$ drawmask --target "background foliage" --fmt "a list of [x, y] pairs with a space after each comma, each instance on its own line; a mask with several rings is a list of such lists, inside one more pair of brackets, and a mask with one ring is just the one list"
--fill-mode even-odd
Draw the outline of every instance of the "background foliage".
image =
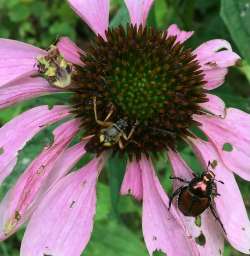
[[[250, 113], [250, 25], [250, 0], [212, 0], [208, 1], [200, 0], [155, 0], [154, 7], [150, 14], [149, 23], [159, 29], [165, 29], [169, 24], [176, 23], [185, 30], [192, 30], [196, 32], [194, 36], [189, 42], [189, 46], [194, 47], [206, 40], [217, 38], [222, 38], [231, 42], [235, 50], [243, 57], [243, 61], [238, 67], [232, 68], [225, 84], [215, 92], [225, 100], [227, 106], [237, 107]], [[98, 186], [98, 199], [97, 212], [94, 233], [90, 243], [84, 255], [91, 256], [107, 255], [112, 256], [140, 256], [147, 255], [143, 242], [141, 230], [141, 205], [127, 197], [120, 197], [118, 193], [124, 171], [124, 163], [114, 160], [105, 168]], [[65, 35], [74, 40], [83, 48], [93, 35], [87, 27], [71, 10], [65, 1], [57, 0], [0, 0], [0, 37], [11, 38], [34, 44], [40, 47], [46, 48], [51, 44], [55, 42], [58, 37]], [[51, 138], [51, 128], [42, 132], [31, 141], [20, 155], [18, 164], [13, 174], [0, 189], [0, 198], [6, 191], [14, 182], [30, 161], [40, 152], [42, 148]], [[55, 97], [48, 97], [26, 102], [0, 112], [0, 126], [12, 118], [30, 107], [44, 103], [54, 104], [62, 99]], [[120, 24], [125, 24], [129, 20], [127, 11], [122, 0], [111, 0], [111, 25], [116, 26]], [[23, 232], [22, 230], [5, 242], [0, 243], [0, 256], [17, 256]], [[163, 156], [156, 164], [162, 182], [167, 191], [170, 192], [171, 186], [168, 179], [170, 171], [166, 160]], [[183, 148], [182, 155], [195, 170], [199, 172], [199, 166], [189, 148]], [[249, 194], [250, 189], [246, 182], [238, 179], [248, 211], [250, 207]], [[228, 246], [225, 250], [225, 256], [231, 256], [241, 255]]]

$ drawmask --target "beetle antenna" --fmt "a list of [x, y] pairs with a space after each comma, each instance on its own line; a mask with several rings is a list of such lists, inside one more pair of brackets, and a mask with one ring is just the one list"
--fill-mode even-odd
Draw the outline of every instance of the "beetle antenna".
[[214, 169], [210, 160], [209, 159], [207, 167], [207, 171], [209, 171], [209, 167], [212, 167], [210, 168]]

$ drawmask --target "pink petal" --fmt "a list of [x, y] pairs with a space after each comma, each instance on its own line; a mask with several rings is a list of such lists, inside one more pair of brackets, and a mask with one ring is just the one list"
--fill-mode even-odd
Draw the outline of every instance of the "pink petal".
[[142, 200], [142, 194], [143, 190], [142, 185], [142, 181], [141, 172], [139, 164], [136, 160], [131, 161], [133, 162], [128, 162], [125, 174], [121, 188], [121, 189], [120, 193], [123, 195], [131, 194], [132, 195], [138, 200]]
[[[209, 116], [194, 116], [194, 119], [202, 124], [201, 128], [213, 143], [217, 149], [222, 159], [227, 167], [232, 171], [236, 173], [246, 180], [250, 180], [250, 119], [250, 115], [240, 110], [232, 108], [228, 108], [225, 119], [218, 118]], [[231, 146], [233, 148], [225, 149], [225, 146]]]
[[24, 256], [57, 255], [59, 256], [80, 255], [82, 251], [86, 246], [90, 238], [93, 227], [93, 222], [96, 206], [96, 181], [104, 162], [103, 158], [98, 158], [91, 161], [89, 164], [78, 171], [70, 174], [58, 182], [49, 192], [33, 215], [27, 227], [22, 243], [20, 256]]
[[222, 51], [215, 53], [210, 55], [210, 56], [203, 60], [199, 60], [200, 62], [200, 64], [203, 70], [212, 70], [216, 69], [225, 68], [232, 66], [234, 66], [236, 63], [240, 58], [237, 54], [231, 51]]
[[232, 47], [231, 47], [230, 43], [225, 40], [218, 39], [214, 39], [206, 42], [200, 45], [193, 53], [197, 55], [197, 57], [200, 61], [204, 61], [205, 59], [209, 57], [213, 54], [223, 49], [230, 51], [232, 51]]
[[207, 94], [207, 97], [209, 101], [204, 103], [201, 103], [200, 106], [204, 109], [213, 114], [219, 117], [224, 118], [226, 114], [225, 104], [223, 100], [220, 98], [216, 96], [211, 94]]
[[80, 58], [84, 53], [77, 45], [68, 38], [66, 37], [62, 37], [57, 44], [57, 46], [60, 52], [67, 61], [77, 65], [83, 66], [84, 65]]
[[105, 39], [106, 37], [105, 32], [108, 28], [109, 22], [109, 0], [68, 0], [68, 1], [72, 8], [88, 25], [95, 33], [100, 35]]
[[48, 125], [49, 125], [58, 121], [69, 115], [69, 111], [67, 107], [61, 106], [56, 106], [49, 110], [47, 106], [40, 106], [29, 110], [23, 113], [10, 121], [1, 128], [0, 129], [0, 148], [2, 153], [0, 155], [0, 184], [11, 172], [14, 166], [14, 163], [17, 159], [18, 151], [22, 149], [29, 140], [36, 134]]
[[[224, 241], [222, 233], [219, 228], [217, 223], [212, 215], [209, 211], [207, 211], [201, 215], [201, 227], [198, 227], [195, 223], [195, 218], [190, 217], [186, 217], [181, 214], [180, 216], [185, 224], [186, 227], [190, 233], [193, 239], [198, 239], [201, 234], [203, 234], [206, 240], [204, 247], [196, 243], [197, 250], [199, 251], [199, 255], [204, 256], [211, 255], [216, 256], [216, 255], [220, 256], [223, 251], [224, 245]], [[193, 179], [192, 171], [178, 153], [176, 153], [169, 149], [168, 154], [169, 159], [171, 164], [174, 176], [182, 178], [189, 181]], [[179, 187], [184, 184], [176, 181], [174, 184], [175, 189], [179, 188]]]
[[66, 150], [61, 157], [62, 158], [59, 158], [54, 167], [52, 172], [49, 174], [47, 184], [51, 184], [55, 182], [68, 173], [75, 165], [86, 152], [84, 147], [86, 143], [86, 141], [84, 142], [82, 142], [75, 145]]
[[125, 0], [125, 3], [128, 9], [130, 15], [131, 23], [134, 25], [140, 26], [141, 25], [145, 26], [149, 12], [154, 1], [155, 0]]
[[[56, 161], [60, 159], [64, 151], [78, 130], [80, 125], [77, 119], [66, 123], [57, 128], [53, 133], [54, 135], [54, 141], [52, 145], [48, 145], [38, 157], [31, 163], [27, 169], [18, 180], [16, 184], [7, 194], [0, 205], [0, 240], [4, 239], [15, 232], [27, 219], [31, 214], [38, 199], [46, 192], [48, 188], [57, 179], [50, 179], [49, 183], [47, 177], [53, 169], [53, 174], [56, 170], [54, 168]], [[55, 174], [52, 175], [56, 178]]]
[[216, 197], [215, 201], [218, 214], [222, 222], [227, 233], [226, 237], [232, 246], [243, 253], [250, 254], [250, 224], [247, 213], [240, 191], [233, 175], [225, 166], [218, 155], [212, 144], [201, 140], [195, 139], [197, 140], [192, 140], [194, 150], [197, 154], [203, 164], [204, 168], [206, 168], [208, 161], [217, 161], [217, 165], [214, 171], [216, 175], [216, 179], [224, 181], [225, 184], [217, 183], [218, 191], [221, 195], [220, 197]]
[[30, 99], [49, 94], [56, 92], [58, 92], [58, 90], [50, 86], [46, 80], [42, 78], [36, 77], [37, 78], [32, 78], [28, 77], [28, 78], [19, 79], [6, 85], [2, 87], [0, 87], [0, 109], [3, 108], [14, 105], [14, 104]]
[[140, 162], [140, 166], [142, 170], [143, 192], [143, 210], [142, 223], [144, 238], [147, 247], [150, 255], [153, 255], [153, 251], [161, 251], [165, 253], [169, 256], [187, 256], [192, 255], [188, 244], [187, 238], [185, 238], [184, 232], [182, 228], [170, 212], [167, 207], [168, 201], [163, 201], [159, 191], [160, 184], [158, 178], [157, 178], [153, 168], [152, 163], [148, 161], [144, 156]]
[[0, 87], [18, 78], [28, 75], [32, 74], [35, 70], [36, 58], [37, 56], [46, 54], [46, 52], [41, 49], [35, 47], [18, 41], [6, 39], [0, 39]]
[[211, 90], [216, 88], [223, 84], [225, 80], [225, 76], [227, 75], [228, 71], [228, 69], [224, 68], [220, 68], [222, 69], [217, 69], [207, 70], [203, 72], [204, 74], [204, 79], [206, 82], [205, 88], [208, 90]]
[[205, 88], [209, 90], [216, 88], [224, 82], [225, 76], [227, 73], [227, 68], [236, 64], [236, 62], [241, 58], [237, 54], [233, 52], [230, 44], [226, 40], [214, 39], [216, 40], [211, 40], [205, 43], [200, 46], [193, 52], [196, 56], [204, 72], [206, 83]]
[[212, 212], [207, 211], [202, 214], [201, 219], [202, 227], [202, 231], [199, 235], [203, 234], [205, 236], [206, 240], [206, 245], [208, 246], [199, 246], [200, 255], [203, 256], [211, 255], [212, 256], [221, 256], [223, 255], [224, 247], [224, 238], [222, 234], [221, 230], [211, 213]]
[[171, 27], [170, 25], [167, 31], [168, 33], [168, 37], [171, 36], [176, 36], [176, 42], [183, 43], [187, 40], [192, 36], [194, 32], [192, 31], [184, 31], [180, 30], [178, 26], [176, 24], [172, 24]]

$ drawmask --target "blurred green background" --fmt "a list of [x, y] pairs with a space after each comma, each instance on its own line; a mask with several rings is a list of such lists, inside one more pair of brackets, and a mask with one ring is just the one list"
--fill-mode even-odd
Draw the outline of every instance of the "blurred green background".
[[[195, 34], [187, 44], [191, 47], [195, 47], [204, 41], [216, 38], [222, 38], [231, 42], [235, 51], [241, 55], [243, 60], [239, 66], [231, 69], [225, 84], [215, 91], [217, 95], [221, 96], [228, 106], [236, 107], [250, 113], [250, 65], [250, 18], [250, 0], [243, 0], [156, 0], [150, 14], [148, 22], [158, 29], [165, 29], [170, 23], [177, 23], [183, 30], [195, 30]], [[98, 199], [96, 219], [94, 231], [91, 241], [83, 255], [92, 256], [106, 255], [111, 256], [142, 256], [147, 254], [143, 241], [141, 229], [141, 205], [129, 197], [120, 197], [118, 193], [123, 176], [125, 163], [114, 158], [102, 174], [98, 187]], [[59, 0], [0, 0], [0, 37], [15, 39], [30, 43], [46, 49], [61, 36], [68, 36], [83, 48], [93, 35], [86, 25], [76, 16], [65, 1]], [[50, 140], [51, 128], [41, 133], [28, 143], [24, 150], [20, 155], [17, 166], [14, 172], [0, 189], [0, 198], [7, 191], [27, 165], [41, 150], [44, 145]], [[54, 104], [61, 101], [63, 96], [46, 96], [0, 111], [0, 126], [15, 116], [32, 106], [43, 104]], [[125, 23], [129, 20], [127, 11], [122, 0], [111, 0], [111, 13], [110, 18], [112, 27]], [[0, 256], [14, 256], [19, 255], [19, 248], [23, 233], [22, 230], [4, 242], [0, 243]], [[163, 185], [167, 191], [171, 192], [171, 185], [169, 181], [170, 168], [164, 156], [155, 163]], [[201, 169], [189, 148], [182, 148], [182, 155], [197, 173]], [[250, 213], [250, 185], [237, 177], [248, 210]], [[224, 256], [231, 256], [242, 255], [226, 245]], [[162, 255], [158, 253], [154, 255]]]

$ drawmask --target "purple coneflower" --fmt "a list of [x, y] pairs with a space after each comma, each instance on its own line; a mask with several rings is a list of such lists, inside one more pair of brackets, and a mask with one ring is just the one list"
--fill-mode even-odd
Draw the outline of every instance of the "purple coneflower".
[[[57, 44], [46, 51], [24, 43], [6, 39], [0, 39], [0, 107], [4, 108], [29, 99], [43, 95], [64, 92], [72, 93], [67, 104], [52, 107], [40, 106], [26, 111], [3, 126], [0, 130], [0, 179], [1, 183], [12, 172], [17, 160], [18, 153], [32, 137], [46, 127], [59, 121], [66, 121], [53, 131], [54, 141], [43, 150], [32, 162], [5, 196], [0, 205], [0, 239], [4, 240], [18, 230], [22, 224], [28, 222], [21, 248], [21, 256], [79, 256], [86, 246], [91, 236], [96, 205], [96, 182], [105, 162], [115, 153], [121, 157], [130, 156], [120, 194], [130, 194], [143, 203], [142, 226], [145, 242], [150, 255], [159, 250], [170, 256], [207, 255], [223, 255], [224, 238], [236, 249], [246, 254], [250, 254], [250, 225], [246, 210], [238, 187], [233, 172], [250, 181], [250, 115], [234, 108], [226, 109], [223, 101], [207, 91], [217, 88], [223, 83], [229, 67], [235, 64], [240, 58], [235, 54], [227, 41], [218, 39], [206, 42], [194, 50], [187, 49], [183, 44], [194, 33], [180, 30], [176, 25], [172, 25], [165, 31], [158, 31], [146, 25], [147, 16], [154, 0], [125, 0], [132, 21], [127, 27], [109, 28], [109, 0], [67, 0], [72, 8], [89, 26], [97, 34], [89, 48], [82, 50], [67, 38], [61, 38]], [[153, 155], [166, 152], [172, 167], [174, 176], [189, 180], [193, 178], [192, 171], [177, 152], [180, 140], [191, 146], [206, 172], [209, 161], [216, 178], [225, 184], [217, 183], [217, 192], [221, 195], [213, 198], [214, 207], [222, 225], [212, 214], [209, 209], [201, 215], [200, 221], [192, 217], [185, 217], [179, 210], [175, 203], [168, 209], [169, 200], [157, 177], [151, 160]], [[70, 172], [74, 166], [86, 152], [93, 153], [93, 159], [78, 171]], [[73, 146], [68, 146], [79, 131], [84, 134], [81, 141]], [[193, 127], [200, 129], [207, 137], [207, 142], [195, 135]]]

